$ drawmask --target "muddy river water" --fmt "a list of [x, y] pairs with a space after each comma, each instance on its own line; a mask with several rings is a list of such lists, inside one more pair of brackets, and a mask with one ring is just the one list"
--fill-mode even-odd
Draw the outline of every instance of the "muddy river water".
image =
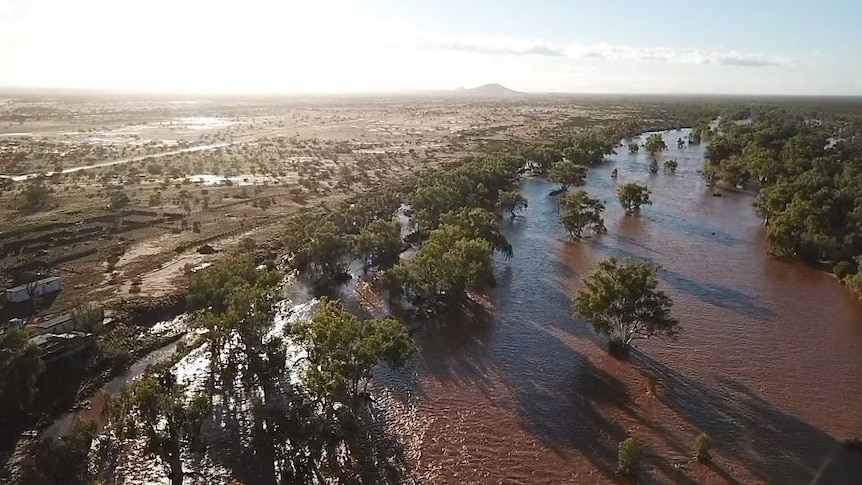
[[[664, 133], [668, 149], [659, 160], [676, 159], [680, 164], [676, 174], [650, 173], [648, 154], [629, 155], [624, 147], [604, 165], [590, 169], [586, 191], [606, 201], [605, 221], [609, 233], [577, 243], [569, 241], [557, 218], [551, 185], [541, 179], [524, 179], [521, 191], [530, 201], [521, 218], [502, 222], [516, 254], [497, 260], [498, 287], [489, 294], [487, 312], [445, 319], [422, 330], [417, 337], [423, 350], [417, 364], [404, 371], [382, 373], [377, 381], [414, 409], [402, 426], [416, 451], [417, 475], [432, 483], [607, 483], [615, 480], [616, 444], [630, 434], [646, 444], [649, 450], [640, 481], [647, 483], [732, 483], [819, 484], [862, 483], [862, 455], [845, 451], [842, 440], [862, 433], [862, 306], [835, 278], [814, 269], [768, 258], [763, 226], [751, 207], [755, 195], [725, 190], [715, 197], [696, 172], [703, 165], [703, 146], [676, 147], [687, 130]], [[585, 274], [608, 256], [646, 258], [662, 264], [661, 283], [672, 297], [683, 331], [678, 341], [643, 341], [628, 363], [610, 358], [588, 324], [573, 318], [570, 296]], [[645, 207], [639, 217], [624, 216], [614, 194], [617, 183], [639, 181], [652, 188], [654, 205]], [[713, 466], [685, 463], [700, 432], [711, 435], [715, 457]], [[647, 376], [657, 377], [656, 395], [647, 393]], [[619, 168], [617, 181], [609, 174]]]

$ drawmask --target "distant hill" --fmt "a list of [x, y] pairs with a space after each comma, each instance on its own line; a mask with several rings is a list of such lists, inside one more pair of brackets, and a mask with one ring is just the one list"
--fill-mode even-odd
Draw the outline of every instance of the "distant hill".
[[492, 83], [468, 89], [462, 88], [458, 88], [451, 93], [461, 96], [491, 98], [502, 98], [519, 97], [524, 96], [524, 93], [518, 92], [510, 89], [500, 84]]

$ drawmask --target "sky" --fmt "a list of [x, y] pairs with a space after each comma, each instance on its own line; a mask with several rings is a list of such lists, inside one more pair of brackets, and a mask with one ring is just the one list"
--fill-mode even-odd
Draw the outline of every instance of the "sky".
[[862, 0], [667, 0], [660, 2], [609, 0], [0, 0], [0, 87], [62, 88], [185, 93], [340, 93], [450, 89], [496, 83], [524, 92], [774, 94], [862, 95]]

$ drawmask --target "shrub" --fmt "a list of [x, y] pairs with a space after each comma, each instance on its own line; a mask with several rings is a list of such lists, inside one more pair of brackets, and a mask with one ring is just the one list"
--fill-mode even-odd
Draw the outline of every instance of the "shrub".
[[711, 440], [708, 434], [702, 433], [696, 438], [694, 450], [694, 455], [696, 459], [702, 462], [706, 462], [710, 461], [711, 457], [709, 451], [711, 447]]
[[90, 302], [79, 304], [72, 313], [74, 329], [92, 333], [98, 333], [101, 329], [102, 323], [104, 319], [104, 310], [99, 306]]
[[618, 458], [617, 473], [624, 475], [631, 476], [635, 474], [637, 467], [641, 460], [643, 453], [642, 447], [636, 439], [629, 437], [619, 444], [618, 451]]
[[843, 279], [849, 275], [854, 274], [854, 267], [852, 263], [848, 261], [840, 261], [833, 267], [833, 272], [839, 279]]

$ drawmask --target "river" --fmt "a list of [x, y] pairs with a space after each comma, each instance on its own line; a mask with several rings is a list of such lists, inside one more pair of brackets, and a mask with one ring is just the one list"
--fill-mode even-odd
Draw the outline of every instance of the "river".
[[[600, 166], [590, 169], [586, 191], [606, 201], [605, 221], [609, 233], [577, 243], [570, 242], [557, 217], [551, 184], [539, 179], [524, 179], [521, 190], [530, 203], [520, 218], [502, 223], [514, 249], [514, 258], [496, 260], [498, 286], [489, 294], [488, 311], [462, 317], [446, 317], [422, 330], [417, 337], [423, 351], [416, 363], [404, 371], [379, 373], [378, 384], [412, 409], [411, 417], [400, 424], [402, 436], [414, 450], [418, 475], [430, 483], [606, 483], [615, 480], [616, 444], [630, 434], [650, 449], [640, 477], [644, 483], [726, 483], [825, 484], [858, 483], [862, 474], [862, 455], [846, 452], [840, 442], [862, 432], [862, 306], [834, 277], [811, 268], [768, 258], [763, 226], [751, 207], [755, 194], [721, 190], [718, 198], [699, 176], [705, 146], [676, 147], [676, 139], [689, 133], [685, 130], [663, 133], [669, 148], [659, 160], [676, 159], [680, 164], [676, 174], [650, 173], [648, 154], [629, 155], [625, 147]], [[662, 265], [661, 286], [672, 296], [683, 331], [678, 341], [645, 340], [627, 363], [610, 358], [588, 324], [573, 318], [570, 297], [583, 276], [608, 256], [647, 258]], [[625, 216], [614, 195], [617, 183], [639, 181], [652, 188], [654, 205], [644, 207], [640, 216]], [[696, 435], [706, 431], [713, 441], [713, 466], [687, 463], [681, 469], [672, 465], [690, 455]], [[657, 396], [647, 395], [648, 375], [659, 378]], [[615, 167], [620, 171], [616, 181], [609, 176]]]
[[[659, 157], [679, 161], [677, 173], [650, 173], [648, 154], [629, 155], [624, 147], [607, 162], [590, 170], [585, 190], [606, 201], [607, 234], [572, 243], [557, 218], [551, 183], [535, 178], [525, 179], [520, 186], [530, 205], [516, 220], [503, 219], [502, 226], [516, 253], [511, 259], [496, 259], [497, 286], [472, 315], [446, 316], [423, 326], [416, 334], [421, 353], [407, 368], [396, 371], [380, 370], [375, 376], [376, 399], [389, 406], [392, 424], [404, 442], [418, 478], [427, 484], [519, 484], [607, 483], [615, 480], [616, 446], [625, 436], [636, 436], [649, 450], [640, 478], [642, 483], [693, 484], [697, 483], [850, 484], [862, 477], [862, 455], [845, 451], [840, 442], [862, 432], [862, 305], [832, 276], [808, 267], [768, 258], [763, 226], [752, 210], [754, 194], [706, 188], [697, 171], [702, 167], [704, 146], [675, 147], [677, 138], [687, 136], [688, 130], [663, 133], [670, 149]], [[661, 285], [672, 297], [684, 331], [677, 341], [655, 340], [642, 342], [627, 363], [610, 357], [587, 323], [573, 319], [570, 297], [582, 277], [608, 256], [647, 258], [662, 265]], [[625, 216], [615, 198], [616, 184], [637, 180], [652, 188], [654, 205], [644, 207], [640, 216]], [[707, 431], [714, 443], [712, 466], [686, 462], [697, 434]], [[351, 307], [362, 306], [378, 316], [388, 311], [362, 300], [355, 283], [341, 291]], [[122, 384], [137, 376], [147, 364], [172, 353], [172, 347], [149, 356], [111, 384]], [[196, 353], [179, 365], [183, 375], [202, 368]], [[296, 284], [289, 299], [305, 303], [311, 297]], [[658, 379], [656, 396], [647, 394], [648, 375]], [[293, 315], [309, 315], [310, 302], [293, 308]], [[617, 181], [609, 176], [614, 168], [620, 169]], [[116, 392], [117, 385], [107, 385], [104, 393]]]

